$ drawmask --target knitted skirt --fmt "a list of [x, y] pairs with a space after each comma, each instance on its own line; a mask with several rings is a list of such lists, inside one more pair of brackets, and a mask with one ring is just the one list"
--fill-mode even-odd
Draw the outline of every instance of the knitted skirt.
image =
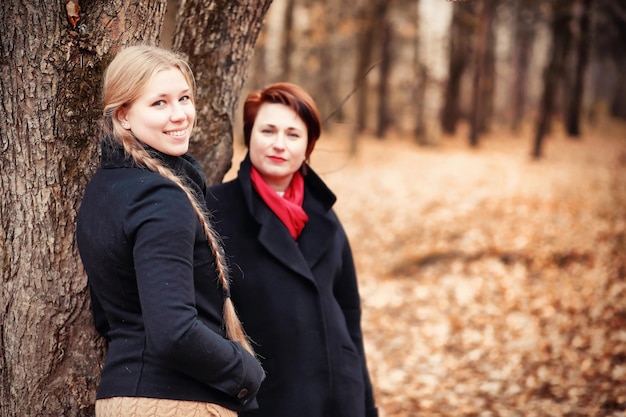
[[161, 399], [138, 397], [113, 397], [111, 398], [97, 400], [95, 404], [95, 413], [96, 417], [237, 417], [237, 412], [216, 404], [202, 402]]

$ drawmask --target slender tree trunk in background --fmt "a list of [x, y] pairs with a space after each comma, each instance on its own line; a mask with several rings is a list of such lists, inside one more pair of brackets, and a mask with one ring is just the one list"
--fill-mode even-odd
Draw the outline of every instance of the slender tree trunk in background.
[[281, 52], [282, 80], [285, 81], [291, 80], [292, 74], [291, 58], [294, 50], [293, 32], [294, 14], [295, 0], [286, 0], [283, 23], [283, 47]]
[[592, 0], [581, 0], [581, 13], [578, 24], [577, 43], [576, 48], [577, 49], [573, 91], [569, 102], [566, 117], [566, 129], [568, 134], [572, 137], [580, 138], [580, 125], [584, 88], [585, 75], [589, 58], [589, 48], [591, 33], [590, 26]]
[[609, 111], [611, 116], [625, 120], [626, 120], [626, 78], [622, 75], [626, 73], [626, 55], [619, 55], [615, 57], [615, 62], [618, 69], [618, 73], [623, 76], [617, 77], [615, 90], [610, 103]]
[[487, 83], [486, 80], [487, 51], [489, 34], [489, 27], [491, 23], [491, 8], [490, 4], [491, 0], [477, 0], [476, 3], [478, 20], [476, 22], [477, 26], [474, 47], [475, 61], [475, 65], [472, 85], [473, 89], [472, 94], [472, 105], [470, 123], [469, 142], [472, 147], [478, 146], [479, 142], [479, 135], [485, 110], [485, 97], [484, 95]]
[[557, 93], [559, 84], [563, 75], [564, 67], [569, 47], [571, 37], [569, 25], [571, 18], [569, 0], [559, 0], [554, 6], [551, 26], [552, 40], [551, 51], [549, 61], [544, 73], [544, 85], [540, 105], [532, 154], [535, 159], [541, 158], [544, 138], [549, 130], [552, 115], [554, 111], [555, 97]]
[[450, 134], [454, 134], [460, 117], [460, 96], [462, 80], [470, 56], [471, 48], [471, 38], [473, 17], [471, 9], [473, 6], [471, 2], [458, 2], [454, 6], [450, 31], [449, 54], [449, 64], [448, 77], [441, 116], [441, 124], [444, 132]]
[[392, 39], [393, 35], [391, 23], [386, 18], [383, 23], [381, 45], [381, 60], [379, 81], [378, 90], [378, 103], [377, 120], [376, 137], [380, 139], [384, 138], [387, 129], [390, 124], [389, 107], [389, 91], [390, 75], [392, 64]]
[[[335, 33], [340, 23], [341, 12], [340, 9], [341, 4], [335, 0], [325, 0], [322, 2], [317, 1], [316, 8], [323, 7], [323, 11], [315, 14], [321, 16], [319, 27], [321, 34], [320, 38], [321, 44], [315, 46], [318, 52], [320, 65], [319, 78], [319, 88], [315, 98], [324, 121], [329, 114], [334, 113], [334, 117], [338, 120], [343, 119], [343, 109], [339, 104], [340, 102], [338, 81], [339, 77], [338, 63], [335, 57], [337, 46]], [[330, 127], [327, 123], [326, 127]]]
[[536, 14], [534, 5], [528, 5], [527, 0], [517, 0], [515, 4], [514, 19], [515, 31], [515, 51], [513, 69], [514, 73], [512, 105], [513, 107], [511, 127], [514, 132], [519, 132], [521, 124], [525, 116], [528, 85], [528, 75], [532, 56], [531, 51], [534, 39]]
[[425, 65], [418, 62], [416, 72], [418, 81], [416, 91], [416, 101], [417, 105], [415, 135], [419, 143], [426, 146], [429, 142], [427, 136], [427, 130], [425, 118], [425, 104], [424, 106], [426, 91], [426, 84], [429, 78], [428, 71]]
[[425, 129], [424, 112], [424, 95], [423, 80], [421, 72], [422, 65], [420, 61], [420, 32], [419, 23], [420, 19], [419, 2], [418, 0], [417, 3], [414, 7], [414, 20], [417, 24], [415, 30], [415, 35], [413, 41], [414, 46], [413, 55], [413, 65], [412, 69], [415, 76], [415, 89], [413, 102], [413, 106], [415, 109], [415, 122], [413, 132], [415, 138], [418, 144], [425, 145], [426, 143], [424, 135], [426, 128]]
[[5, 3], [0, 9], [0, 96], [0, 118], [3, 122], [0, 138], [0, 185], [3, 193], [0, 202], [1, 303], [0, 320], [1, 341], [0, 358], [0, 416], [91, 416], [104, 346], [93, 328], [86, 280], [75, 245], [74, 230], [76, 214], [85, 185], [99, 161], [101, 102], [99, 95], [103, 70], [119, 47], [138, 40], [157, 45], [166, 1], [142, 2], [86, 2], [79, 14], [72, 4], [34, 0], [25, 7], [14, 2]]
[[359, 87], [355, 94], [356, 110], [355, 133], [361, 133], [365, 130], [368, 110], [368, 98], [369, 92], [367, 80], [363, 78], [372, 63], [372, 53], [375, 34], [375, 30], [374, 11], [372, 7], [372, 3], [368, 2], [358, 10], [358, 20], [361, 24], [362, 30], [359, 36], [358, 48], [357, 67], [355, 73], [354, 85]]
[[495, 80], [495, 37], [494, 30], [495, 4], [497, 0], [486, 0], [486, 5], [489, 9], [486, 14], [486, 39], [481, 85], [482, 90], [481, 94], [482, 98], [482, 110], [479, 115], [479, 132], [481, 135], [490, 131], [494, 110]]
[[234, 118], [240, 93], [245, 82], [250, 58], [271, 0], [234, 0], [226, 2], [215, 0], [180, 0], [180, 5], [172, 48], [187, 53], [196, 78], [197, 88], [197, 123], [189, 150], [203, 165], [208, 184], [219, 183], [232, 164]]

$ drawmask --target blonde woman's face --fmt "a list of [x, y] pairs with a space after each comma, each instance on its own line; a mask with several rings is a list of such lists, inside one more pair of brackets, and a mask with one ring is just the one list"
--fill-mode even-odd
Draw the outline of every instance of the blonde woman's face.
[[193, 102], [191, 89], [182, 72], [176, 68], [159, 71], [137, 99], [119, 113], [118, 118], [123, 128], [132, 132], [136, 138], [142, 142], [163, 153], [174, 156], [179, 156], [187, 152], [189, 145], [189, 140], [196, 115], [195, 106]]
[[299, 169], [305, 160], [305, 156], [308, 138], [307, 127], [300, 117], [288, 106], [275, 103], [265, 103], [260, 107], [251, 132], [249, 147], [251, 162], [268, 184], [276, 191], [285, 191], [290, 183], [294, 173]]

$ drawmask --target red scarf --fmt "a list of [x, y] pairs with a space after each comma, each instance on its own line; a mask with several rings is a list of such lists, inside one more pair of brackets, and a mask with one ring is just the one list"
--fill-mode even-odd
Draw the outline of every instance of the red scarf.
[[259, 172], [253, 166], [251, 169], [251, 179], [255, 189], [267, 205], [271, 209], [287, 228], [294, 240], [297, 239], [308, 220], [308, 216], [302, 208], [304, 196], [304, 181], [302, 175], [296, 170], [290, 184], [282, 197], [268, 185]]

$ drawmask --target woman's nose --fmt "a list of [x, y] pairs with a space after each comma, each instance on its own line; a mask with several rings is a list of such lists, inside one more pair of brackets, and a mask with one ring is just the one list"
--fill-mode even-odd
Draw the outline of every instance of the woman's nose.
[[183, 120], [186, 118], [186, 114], [184, 110], [180, 104], [174, 104], [172, 108], [172, 112], [170, 117], [172, 121], [178, 121]]
[[275, 135], [275, 139], [273, 144], [274, 148], [279, 149], [284, 149], [285, 140], [285, 136], [283, 133], [279, 132]]

